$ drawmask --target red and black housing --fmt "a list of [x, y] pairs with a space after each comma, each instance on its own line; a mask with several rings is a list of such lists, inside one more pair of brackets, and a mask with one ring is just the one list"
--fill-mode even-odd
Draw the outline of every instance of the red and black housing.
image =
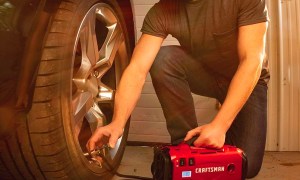
[[153, 179], [158, 180], [208, 180], [212, 179], [217, 180], [244, 180], [246, 176], [247, 170], [247, 159], [245, 153], [240, 149], [236, 147], [232, 146], [226, 145], [221, 149], [216, 149], [198, 148], [190, 146], [186, 144], [181, 144], [176, 146], [162, 146], [154, 148], [154, 160], [151, 168], [153, 176]]

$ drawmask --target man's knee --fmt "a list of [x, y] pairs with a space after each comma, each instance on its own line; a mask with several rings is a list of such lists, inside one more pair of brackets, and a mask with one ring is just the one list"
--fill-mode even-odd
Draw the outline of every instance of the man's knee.
[[255, 178], [253, 177], [257, 176], [261, 169], [262, 163], [260, 160], [258, 161], [253, 161], [255, 162], [251, 161], [253, 162], [248, 162], [247, 175], [246, 177], [249, 178]]
[[170, 60], [175, 58], [179, 58], [177, 57], [182, 55], [180, 54], [184, 54], [184, 52], [180, 46], [173, 45], [171, 46], [162, 46], [159, 51], [156, 57], [155, 61], [158, 60]]
[[183, 53], [184, 53], [182, 49], [178, 46], [163, 46], [158, 53], [154, 61], [150, 70], [150, 75], [151, 73], [152, 80], [156, 81], [157, 80], [162, 80], [165, 75], [168, 74], [172, 73], [175, 69], [176, 71], [178, 70], [177, 63], [176, 63], [181, 56], [182, 58]]

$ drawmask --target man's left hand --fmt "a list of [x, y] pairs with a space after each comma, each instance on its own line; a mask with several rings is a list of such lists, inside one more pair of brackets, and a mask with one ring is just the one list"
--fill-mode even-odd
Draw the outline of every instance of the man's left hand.
[[184, 140], [184, 141], [188, 141], [190, 139], [195, 136], [199, 136], [194, 143], [194, 146], [199, 147], [218, 148], [216, 149], [221, 148], [224, 146], [225, 140], [225, 136], [226, 132], [224, 132], [220, 126], [211, 123], [209, 124], [203, 125], [189, 131], [186, 136]]

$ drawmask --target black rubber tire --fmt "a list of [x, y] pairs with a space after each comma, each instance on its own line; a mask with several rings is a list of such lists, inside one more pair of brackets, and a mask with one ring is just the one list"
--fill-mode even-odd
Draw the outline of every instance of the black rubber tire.
[[[78, 144], [72, 134], [72, 116], [70, 107], [72, 92], [72, 83], [71, 83], [73, 67], [73, 52], [76, 41], [76, 33], [85, 14], [95, 3], [103, 3], [110, 7], [121, 22], [127, 49], [128, 56], [132, 50], [129, 43], [128, 34], [126, 34], [126, 26], [120, 8], [115, 0], [63, 0], [60, 5], [49, 28], [49, 32], [46, 38], [41, 61], [38, 72], [34, 91], [32, 107], [29, 113], [20, 115], [19, 125], [14, 135], [8, 139], [0, 142], [0, 180], [11, 179], [82, 179], [86, 180], [99, 179], [109, 179], [113, 175], [105, 169], [89, 163], [83, 155], [83, 149], [78, 148]], [[124, 130], [123, 137], [118, 152], [112, 161], [108, 155], [108, 158], [116, 169], [120, 163], [125, 149], [129, 126], [129, 120]], [[122, 62], [124, 67], [129, 62]]]

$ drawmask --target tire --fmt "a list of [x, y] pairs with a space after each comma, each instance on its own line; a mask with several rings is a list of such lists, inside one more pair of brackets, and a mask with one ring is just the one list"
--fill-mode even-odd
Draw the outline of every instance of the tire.
[[[49, 32], [45, 40], [41, 61], [38, 70], [36, 82], [33, 94], [33, 100], [30, 112], [23, 115], [15, 134], [10, 138], [0, 142], [0, 179], [108, 179], [113, 176], [105, 167], [101, 167], [83, 155], [87, 152], [85, 145], [95, 128], [111, 123], [114, 105], [114, 93], [117, 88], [121, 75], [128, 64], [132, 49], [126, 29], [126, 25], [119, 6], [115, 0], [63, 0], [55, 14], [48, 28]], [[123, 134], [114, 150], [106, 149], [102, 151], [115, 169], [119, 166], [125, 148], [129, 126], [129, 120]]]

